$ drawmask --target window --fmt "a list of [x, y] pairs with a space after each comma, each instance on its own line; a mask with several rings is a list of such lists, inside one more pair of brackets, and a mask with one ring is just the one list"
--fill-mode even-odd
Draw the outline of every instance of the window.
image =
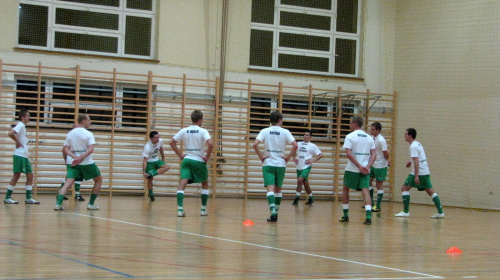
[[[38, 85], [37, 81], [23, 80], [18, 80], [16, 86], [16, 111], [23, 109], [28, 110], [33, 121], [34, 121], [40, 118], [40, 114], [36, 113], [38, 110]], [[40, 105], [42, 109], [45, 103], [44, 99], [45, 95], [45, 82], [41, 82], [41, 86]]]
[[155, 15], [156, 0], [30, 0], [19, 0], [19, 17], [18, 46], [29, 48], [78, 53], [138, 58], [153, 58]]
[[281, 71], [317, 74], [353, 77], [358, 76], [360, 34], [359, 27], [360, 4], [358, 0], [252, 0], [252, 4], [250, 44], [250, 68]]

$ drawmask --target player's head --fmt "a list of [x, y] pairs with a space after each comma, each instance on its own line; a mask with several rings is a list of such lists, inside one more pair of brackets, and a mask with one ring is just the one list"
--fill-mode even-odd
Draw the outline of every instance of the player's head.
[[279, 111], [273, 111], [270, 115], [270, 121], [272, 125], [278, 125], [278, 124], [281, 120], [282, 122], [283, 116]]
[[85, 114], [82, 114], [78, 116], [78, 124], [86, 128], [90, 127], [91, 121], [89, 115]]
[[411, 139], [412, 140], [416, 139], [417, 133], [417, 131], [413, 128], [408, 128], [405, 133], [405, 138], [407, 141]]
[[149, 137], [150, 139], [154, 137], [159, 134], [157, 131], [152, 131], [149, 133]]
[[24, 123], [25, 123], [29, 122], [30, 118], [30, 114], [28, 110], [23, 108], [24, 109], [21, 109], [18, 115], [19, 120]]
[[203, 120], [203, 113], [199, 110], [195, 110], [191, 113], [191, 117], [192, 123], [196, 123], [201, 120]]
[[351, 119], [350, 124], [351, 130], [359, 129], [360, 128], [363, 126], [363, 118], [359, 116], [353, 116]]
[[305, 129], [304, 136], [304, 141], [308, 142], [308, 140], [309, 142], [312, 136], [312, 131], [308, 129], [306, 131]]
[[380, 123], [379, 122], [375, 122], [371, 124], [370, 130], [370, 134], [374, 136], [378, 136], [380, 134], [382, 127]]
[[155, 144], [158, 142], [160, 137], [158, 132], [156, 131], [152, 131], [149, 133], [149, 137], [152, 143]]

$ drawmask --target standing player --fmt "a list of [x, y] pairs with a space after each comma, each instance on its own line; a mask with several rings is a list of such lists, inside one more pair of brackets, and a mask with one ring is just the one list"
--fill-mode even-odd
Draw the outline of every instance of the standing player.
[[[85, 199], [81, 196], [80, 191], [80, 187], [82, 183], [83, 179], [79, 178], [75, 179], [75, 200], [80, 201], [85, 201]], [[63, 158], [68, 170], [70, 163], [68, 165], [68, 162], [71, 162], [71, 159], [68, 159], [68, 156], [65, 150], [64, 146], [63, 145], [62, 152]], [[61, 184], [60, 188], [62, 188], [64, 185], [66, 181], [66, 177]], [[78, 126], [75, 123], [72, 128], [73, 129]], [[64, 195], [64, 200], [68, 200], [69, 199], [65, 196]]]
[[314, 143], [310, 142], [312, 135], [311, 130], [306, 130], [304, 134], [304, 141], [298, 143], [298, 147], [297, 152], [298, 158], [294, 157], [294, 161], [296, 165], [297, 179], [296, 197], [293, 202], [293, 205], [298, 205], [303, 185], [305, 189], [308, 196], [308, 199], [305, 205], [312, 205], [314, 202], [312, 191], [310, 187], [308, 178], [312, 167], [312, 163], [316, 162], [322, 158], [323, 156], [322, 152], [319, 149]]
[[92, 133], [86, 129], [91, 126], [91, 119], [87, 114], [78, 116], [78, 126], [68, 133], [64, 144], [65, 150], [68, 156], [67, 161], [68, 165], [67, 178], [64, 186], [60, 189], [56, 204], [54, 208], [56, 211], [60, 211], [64, 210], [62, 203], [65, 195], [69, 187], [75, 182], [75, 178], [83, 178], [84, 180], [93, 179], [94, 183], [90, 200], [87, 206], [87, 210], [99, 210], [99, 207], [94, 203], [99, 193], [102, 183], [102, 177], [97, 166], [92, 159], [92, 154], [94, 151], [95, 139]]
[[[192, 125], [182, 129], [174, 136], [170, 143], [171, 148], [182, 161], [180, 169], [180, 180], [177, 193], [178, 217], [185, 217], [185, 212], [183, 208], [184, 191], [188, 183], [201, 183], [202, 187], [201, 196], [201, 216], [208, 216], [206, 208], [209, 194], [208, 185], [208, 177], [207, 162], [209, 161], [213, 147], [213, 143], [208, 131], [201, 127], [203, 120], [203, 113], [199, 110], [194, 110], [191, 114]], [[177, 143], [182, 141], [184, 144], [184, 155], [178, 150]], [[205, 142], [209, 148], [205, 154]]]
[[[372, 206], [372, 212], [380, 212], [380, 207], [384, 192], [383, 187], [383, 183], [386, 179], [387, 174], [387, 170], [389, 163], [389, 154], [387, 148], [387, 143], [384, 137], [380, 134], [382, 127], [379, 122], [375, 122], [371, 124], [370, 133], [374, 138], [376, 154], [376, 159], [372, 166], [370, 170], [370, 195]], [[372, 186], [374, 178], [376, 180], [377, 196], [377, 201], [375, 206], [373, 200], [373, 190]]]
[[[162, 174], [170, 169], [169, 165], [165, 163], [164, 151], [163, 147], [164, 143], [157, 131], [151, 131], [149, 135], [150, 140], [145, 144], [142, 156], [143, 156], [143, 174], [144, 178], [148, 180], [147, 182], [148, 186], [148, 195], [151, 201], [155, 201], [153, 190], [153, 177], [157, 175]], [[161, 160], [158, 159], [158, 153], [162, 154], [161, 155]]]
[[371, 224], [371, 200], [369, 196], [369, 179], [370, 169], [376, 158], [374, 139], [362, 130], [363, 120], [360, 116], [355, 116], [351, 118], [350, 125], [351, 133], [346, 136], [344, 146], [348, 159], [348, 163], [346, 167], [343, 182], [344, 183], [342, 196], [343, 216], [340, 220], [340, 222], [348, 222], [349, 220], [348, 214], [349, 208], [349, 189], [362, 190], [365, 205], [366, 217], [364, 224], [369, 225]]
[[[263, 174], [264, 184], [267, 189], [267, 198], [271, 215], [267, 220], [270, 222], [277, 222], [279, 209], [282, 198], [281, 188], [283, 183], [286, 168], [286, 164], [295, 154], [298, 146], [292, 135], [288, 130], [281, 127], [283, 122], [283, 117], [281, 113], [277, 111], [273, 111], [270, 115], [271, 126], [260, 131], [254, 142], [253, 147], [257, 155], [263, 164]], [[285, 155], [287, 143], [292, 145], [292, 150], [287, 156]], [[264, 155], [260, 150], [259, 144], [264, 141], [265, 149]]]
[[27, 179], [26, 182], [26, 193], [25, 204], [40, 204], [40, 202], [32, 198], [33, 176], [31, 165], [28, 158], [29, 153], [28, 148], [28, 140], [27, 136], [26, 125], [30, 120], [30, 114], [28, 110], [21, 109], [18, 116], [20, 121], [17, 124], [8, 134], [8, 135], [16, 144], [13, 157], [13, 177], [9, 183], [4, 201], [5, 204], [18, 204], [18, 201], [13, 200], [11, 196], [16, 185], [22, 173], [26, 174]]
[[410, 153], [411, 161], [407, 162], [406, 167], [408, 168], [413, 165], [412, 171], [408, 176], [402, 188], [402, 195], [404, 207], [404, 210], [394, 215], [397, 217], [409, 217], [410, 189], [415, 187], [420, 191], [425, 191], [432, 199], [437, 209], [438, 213], [431, 216], [431, 218], [437, 219], [445, 217], [440, 200], [436, 192], [434, 192], [430, 178], [430, 174], [424, 149], [422, 145], [416, 140], [417, 133], [414, 128], [408, 128], [406, 131], [404, 136], [406, 141], [410, 144]]

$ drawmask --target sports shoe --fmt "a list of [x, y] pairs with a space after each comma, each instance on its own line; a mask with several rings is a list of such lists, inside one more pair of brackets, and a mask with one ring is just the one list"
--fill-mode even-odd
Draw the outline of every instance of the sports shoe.
[[445, 217], [445, 214], [443, 213], [439, 214], [441, 213], [439, 213], [432, 215], [431, 218], [436, 219], [440, 219]]
[[64, 211], [65, 209], [63, 206], [63, 205], [56, 204], [54, 208], [54, 210], [59, 211]]
[[205, 210], [201, 210], [200, 215], [203, 216], [208, 216], [208, 212]]
[[151, 201], [155, 201], [155, 197], [153, 196], [149, 196], [150, 200]]
[[87, 209], [90, 210], [100, 210], [100, 209], [97, 205], [93, 204], [91, 206], [90, 202], [87, 206]]
[[26, 199], [25, 202], [25, 204], [40, 204], [40, 202], [35, 200], [36, 199], [31, 198], [30, 199]]
[[270, 214], [272, 215], [268, 218], [267, 219], [268, 222], [277, 222], [278, 218], [277, 214]]
[[80, 195], [76, 195], [75, 198], [75, 200], [80, 201], [85, 201], [85, 199]]
[[372, 222], [370, 218], [369, 220], [368, 218], [364, 220], [364, 224], [367, 225], [371, 225]]
[[373, 206], [371, 212], [380, 212], [381, 211], [380, 208], [376, 207], [378, 206]]
[[349, 222], [349, 217], [348, 216], [344, 216], [340, 218], [339, 221], [342, 222]]
[[11, 198], [6, 198], [5, 200], [4, 198], [4, 203], [7, 204], [18, 204], [18, 201], [16, 201]]
[[397, 217], [409, 217], [410, 215], [409, 211], [408, 213], [406, 213], [403, 211], [400, 212], [394, 215]]
[[293, 202], [292, 205], [298, 205], [298, 200], [299, 202], [300, 197], [296, 197]]
[[309, 197], [306, 203], [304, 204], [309, 205], [310, 205], [314, 204], [314, 202], [313, 198]]
[[177, 215], [179, 216], [177, 217], [185, 217], [186, 215], [184, 211], [178, 211]]
[[147, 177], [148, 179], [153, 177], [153, 175], [149, 173], [148, 172]]

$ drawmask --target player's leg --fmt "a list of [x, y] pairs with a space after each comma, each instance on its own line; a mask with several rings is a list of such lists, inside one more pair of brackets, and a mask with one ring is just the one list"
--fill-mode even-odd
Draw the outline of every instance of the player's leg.
[[434, 203], [437, 209], [438, 213], [431, 216], [431, 218], [440, 219], [438, 218], [443, 218], [445, 217], [439, 197], [432, 187], [432, 184], [430, 180], [430, 175], [426, 175], [424, 176], [420, 176], [421, 178], [421, 185], [422, 183], [425, 187], [425, 192], [430, 196]]
[[33, 179], [33, 174], [30, 167], [30, 172], [26, 173], [27, 180], [26, 183], [26, 194], [25, 203], [28, 204], [40, 204], [40, 202], [32, 198]]
[[301, 193], [304, 180], [304, 178], [300, 176], [301, 172], [301, 170], [296, 170], [297, 176], [297, 180], [296, 195], [292, 204], [293, 205], [298, 205], [298, 201], [300, 200]]
[[200, 215], [203, 216], [208, 216], [207, 207], [208, 198], [209, 196], [208, 181], [204, 181], [203, 183], [202, 181], [201, 199], [201, 208]]

